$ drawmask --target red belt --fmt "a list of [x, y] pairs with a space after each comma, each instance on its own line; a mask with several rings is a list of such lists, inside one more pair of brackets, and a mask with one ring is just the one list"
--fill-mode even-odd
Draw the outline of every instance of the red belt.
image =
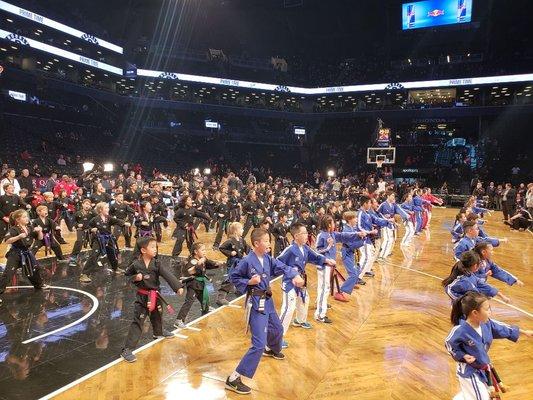
[[174, 310], [172, 306], [165, 300], [157, 290], [143, 289], [138, 289], [137, 292], [139, 294], [148, 296], [147, 307], [149, 312], [153, 312], [155, 310], [157, 303], [157, 298], [161, 299], [162, 302], [166, 304], [167, 309], [169, 313], [174, 314]]

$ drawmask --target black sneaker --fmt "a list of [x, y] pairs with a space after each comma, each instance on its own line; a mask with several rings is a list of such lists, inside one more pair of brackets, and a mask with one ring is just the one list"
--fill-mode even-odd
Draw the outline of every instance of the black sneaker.
[[360, 279], [359, 279], [357, 283], [359, 285], [366, 285], [366, 282], [364, 280]]
[[333, 321], [326, 316], [322, 318], [316, 318], [317, 321], [324, 323], [331, 324]]
[[158, 335], [153, 334], [153, 339], [166, 338], [170, 338], [175, 337], [175, 335], [174, 333], [167, 330], [163, 330], [162, 334]]
[[232, 391], [236, 393], [244, 395], [252, 393], [251, 392], [251, 388], [247, 386], [243, 383], [242, 382], [240, 377], [236, 378], [234, 381], [230, 381], [228, 377], [225, 383], [225, 389]]
[[130, 349], [125, 348], [125, 349], [122, 350], [121, 354], [120, 354], [123, 359], [128, 362], [131, 363], [135, 362], [137, 360], [135, 355], [134, 355]]
[[285, 358], [284, 354], [281, 352], [277, 353], [270, 349], [271, 350], [266, 350], [266, 348], [263, 352], [263, 356], [273, 357], [274, 358], [278, 360], [284, 360]]
[[367, 273], [366, 271], [364, 275], [368, 277], [374, 277], [375, 275], [376, 274], [372, 271], [368, 271]]

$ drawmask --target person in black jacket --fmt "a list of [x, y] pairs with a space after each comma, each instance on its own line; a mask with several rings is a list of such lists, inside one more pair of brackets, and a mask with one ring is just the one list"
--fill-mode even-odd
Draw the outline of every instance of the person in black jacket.
[[125, 275], [131, 278], [131, 282], [136, 286], [137, 290], [136, 299], [134, 305], [133, 319], [123, 348], [121, 354], [122, 358], [129, 362], [134, 362], [136, 359], [132, 352], [136, 347], [142, 334], [142, 330], [146, 317], [149, 316], [153, 331], [153, 339], [174, 337], [174, 335], [163, 328], [162, 318], [163, 304], [165, 302], [160, 293], [160, 277], [164, 278], [170, 286], [172, 290], [181, 295], [183, 294], [183, 287], [179, 280], [166, 268], [160, 262], [157, 257], [157, 243], [155, 238], [151, 237], [142, 237], [137, 240], [136, 246], [136, 250], [140, 255], [135, 261], [130, 264], [126, 271]]
[[[110, 215], [122, 221], [132, 223], [134, 215], [137, 211], [124, 202], [124, 195], [121, 193], [115, 195], [115, 201], [110, 207]], [[113, 234], [117, 241], [123, 234], [125, 241], [125, 248], [131, 248], [131, 238], [132, 236], [131, 227], [116, 225], [114, 227]]]
[[287, 237], [288, 232], [288, 228], [286, 224], [287, 222], [287, 214], [283, 211], [278, 212], [278, 222], [272, 226], [272, 234], [274, 238], [274, 257], [277, 257], [289, 244]]
[[504, 220], [508, 222], [509, 218], [515, 214], [517, 191], [512, 187], [511, 183], [506, 183], [505, 188], [502, 195], [502, 211], [504, 216]]
[[18, 177], [18, 181], [21, 189], [25, 189], [29, 192], [27, 193], [32, 193], [34, 189], [33, 179], [29, 174], [29, 170], [24, 168], [21, 172], [21, 176]]
[[23, 209], [25, 208], [24, 204], [20, 200], [19, 196], [14, 194], [14, 185], [11, 183], [5, 183], [3, 187], [5, 194], [0, 197], [0, 243], [8, 232], [9, 226], [9, 218], [12, 212], [16, 211], [18, 209]]

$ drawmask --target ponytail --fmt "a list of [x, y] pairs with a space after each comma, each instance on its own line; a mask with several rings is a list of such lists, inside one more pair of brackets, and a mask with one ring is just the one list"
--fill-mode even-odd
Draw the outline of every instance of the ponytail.
[[475, 251], [470, 250], [465, 252], [461, 254], [460, 260], [453, 266], [449, 276], [442, 281], [442, 285], [445, 287], [452, 283], [458, 276], [464, 275], [468, 275], [471, 273], [470, 268], [474, 265], [479, 263], [480, 259], [479, 255]]
[[453, 303], [450, 318], [452, 325], [459, 325], [461, 319], [467, 318], [471, 312], [475, 310], [479, 310], [481, 306], [488, 299], [484, 294], [477, 292], [471, 291], [467, 291], [464, 295], [460, 297]]

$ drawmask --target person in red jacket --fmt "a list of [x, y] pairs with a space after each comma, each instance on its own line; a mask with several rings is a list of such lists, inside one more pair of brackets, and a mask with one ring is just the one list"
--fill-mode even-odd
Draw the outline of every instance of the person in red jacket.
[[55, 197], [58, 197], [62, 190], [66, 191], [67, 197], [71, 197], [71, 196], [78, 188], [77, 186], [71, 179], [68, 175], [63, 175], [61, 181], [60, 181], [54, 186], [53, 191]]
[[435, 196], [431, 193], [431, 188], [425, 188], [422, 195], [422, 199], [426, 200], [431, 203], [424, 206], [426, 213], [424, 213], [422, 227], [424, 228], [430, 224], [432, 214], [432, 204], [435, 204], [441, 206], [444, 202], [442, 199]]

